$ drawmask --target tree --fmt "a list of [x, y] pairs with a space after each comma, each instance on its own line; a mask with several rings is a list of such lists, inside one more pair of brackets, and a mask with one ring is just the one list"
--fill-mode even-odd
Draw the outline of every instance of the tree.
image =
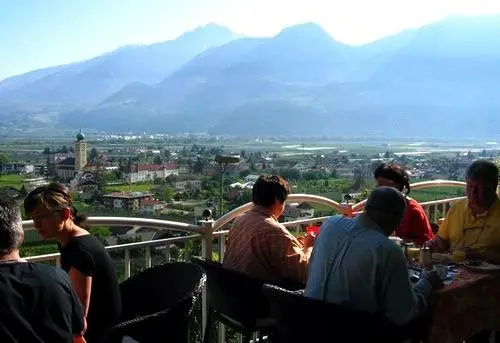
[[161, 163], [162, 165], [162, 161], [160, 156], [158, 155], [157, 154], [154, 158], [154, 164], [160, 165]]
[[89, 159], [90, 161], [94, 161], [98, 158], [99, 154], [99, 153], [96, 148], [92, 148], [89, 154]]
[[22, 197], [26, 197], [28, 194], [28, 192], [24, 184], [21, 187], [20, 191], [19, 192]]
[[244, 170], [240, 171], [239, 176], [240, 178], [244, 178], [249, 175], [251, 174], [249, 173], [251, 173], [249, 169]]
[[170, 160], [171, 156], [171, 151], [167, 149], [165, 149], [164, 152], [164, 157], [168, 160], [166, 161]]
[[48, 155], [52, 152], [51, 151], [50, 147], [45, 147], [42, 153], [44, 155]]
[[1, 177], [1, 173], [3, 170], [4, 165], [9, 162], [9, 161], [8, 157], [4, 154], [0, 154], [0, 175]]
[[172, 187], [166, 185], [166, 186], [163, 187], [162, 192], [162, 200], [166, 202], [170, 202], [173, 198], [175, 194], [175, 193]]
[[203, 163], [201, 159], [199, 158], [198, 158], [193, 167], [193, 172], [196, 173], [202, 173], [203, 171]]
[[103, 244], [105, 243], [107, 238], [111, 236], [112, 232], [111, 231], [108, 227], [94, 227], [89, 230], [89, 234], [90, 233], [100, 240]]

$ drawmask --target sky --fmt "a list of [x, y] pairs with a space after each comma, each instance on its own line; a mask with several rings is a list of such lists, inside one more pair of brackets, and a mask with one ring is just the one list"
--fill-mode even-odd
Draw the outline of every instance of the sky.
[[158, 42], [174, 39], [184, 32], [204, 24], [212, 22], [229, 27], [236, 33], [252, 36], [272, 36], [288, 26], [312, 21], [318, 23], [336, 39], [347, 44], [363, 44], [406, 29], [418, 27], [451, 16], [467, 16], [500, 14], [500, 0], [277, 0], [38, 0], [0, 0], [0, 79], [41, 68], [84, 60], [129, 44]]

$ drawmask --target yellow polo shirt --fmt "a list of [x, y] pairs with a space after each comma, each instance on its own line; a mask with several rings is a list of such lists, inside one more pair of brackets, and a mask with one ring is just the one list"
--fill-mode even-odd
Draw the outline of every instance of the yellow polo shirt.
[[493, 206], [485, 213], [480, 215], [474, 216], [469, 208], [467, 199], [460, 200], [454, 204], [447, 214], [445, 220], [441, 225], [438, 232], [438, 236], [448, 241], [450, 245], [450, 251], [461, 250], [465, 247], [469, 247], [474, 249], [486, 258], [500, 262], [500, 200], [498, 197]]

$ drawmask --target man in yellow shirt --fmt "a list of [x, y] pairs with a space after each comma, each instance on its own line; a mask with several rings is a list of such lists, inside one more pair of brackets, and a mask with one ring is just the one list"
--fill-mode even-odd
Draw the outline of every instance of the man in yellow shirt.
[[498, 168], [494, 163], [486, 160], [477, 160], [470, 165], [466, 174], [466, 189], [467, 199], [456, 202], [449, 211], [439, 230], [436, 238], [426, 244], [435, 252], [456, 251], [464, 251], [466, 259], [482, 259], [500, 264], [500, 200], [496, 193], [499, 173]]

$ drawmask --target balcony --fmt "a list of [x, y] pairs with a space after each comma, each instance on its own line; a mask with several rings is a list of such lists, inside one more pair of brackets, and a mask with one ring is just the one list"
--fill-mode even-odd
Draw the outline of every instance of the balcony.
[[[250, 209], [252, 204], [248, 203], [227, 213], [216, 220], [201, 221], [199, 225], [195, 225], [178, 222], [142, 218], [108, 217], [90, 217], [87, 223], [91, 226], [127, 226], [135, 228], [145, 227], [179, 233], [183, 236], [116, 245], [106, 247], [115, 260], [117, 271], [121, 279], [130, 277], [133, 273], [156, 264], [176, 260], [190, 260], [189, 249], [184, 249], [179, 253], [178, 245], [200, 244], [202, 249], [198, 252], [205, 258], [215, 258], [221, 260], [224, 254], [229, 223], [235, 218]], [[351, 216], [362, 212], [366, 200], [355, 204], [340, 204], [325, 197], [303, 194], [291, 194], [287, 200], [291, 202], [303, 202], [326, 205], [340, 214]], [[457, 197], [421, 203], [431, 222], [437, 222], [449, 209], [454, 202], [465, 197]], [[464, 187], [465, 182], [438, 180], [411, 184], [413, 190], [436, 187]], [[317, 217], [287, 222], [283, 224], [292, 232], [302, 232], [307, 224], [325, 221], [329, 217]], [[27, 257], [28, 261], [48, 263], [59, 265], [60, 261], [58, 253]], [[23, 221], [24, 231], [33, 231], [34, 227], [32, 221]], [[204, 328], [206, 316], [206, 296], [202, 302], [202, 320]], [[219, 342], [225, 342], [225, 333], [223, 326], [219, 326]], [[173, 248], [177, 253], [173, 255]]]

